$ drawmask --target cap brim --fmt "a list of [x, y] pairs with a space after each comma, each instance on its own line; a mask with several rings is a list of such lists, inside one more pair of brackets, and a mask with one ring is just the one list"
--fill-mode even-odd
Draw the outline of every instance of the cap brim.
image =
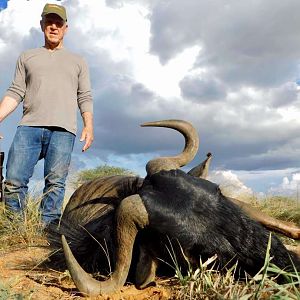
[[46, 12], [48, 13], [43, 13], [42, 16], [45, 16], [51, 14], [55, 14], [61, 18], [62, 20], [66, 22], [68, 20], [64, 17], [66, 16], [64, 16], [60, 13], [56, 12]]

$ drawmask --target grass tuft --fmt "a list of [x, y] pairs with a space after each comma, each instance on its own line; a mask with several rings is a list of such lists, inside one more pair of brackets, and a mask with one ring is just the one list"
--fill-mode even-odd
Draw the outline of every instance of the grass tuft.
[[15, 293], [10, 286], [11, 285], [5, 284], [4, 284], [0, 282], [0, 299], [7, 300], [5, 299], [16, 300], [21, 300], [26, 299], [25, 296], [19, 293]]
[[260, 208], [264, 212], [276, 218], [281, 219], [286, 221], [295, 222], [296, 224], [300, 224], [300, 203], [295, 199], [286, 197], [278, 196], [274, 196], [272, 197], [267, 197], [264, 199], [252, 199], [251, 204]]
[[[216, 255], [203, 262], [200, 259], [199, 267], [194, 271], [188, 262], [189, 269], [186, 274], [182, 274], [181, 269], [177, 262], [172, 245], [168, 249], [171, 259], [174, 264], [175, 276], [173, 280], [177, 283], [176, 299], [237, 299], [241, 300], [256, 299], [300, 299], [300, 294], [299, 289], [300, 279], [297, 271], [293, 272], [286, 272], [271, 263], [272, 259], [270, 255], [271, 241], [271, 233], [267, 247], [264, 265], [258, 273], [252, 279], [247, 273], [244, 280], [236, 280], [237, 267], [237, 263], [225, 272], [216, 270], [215, 266], [217, 257]], [[286, 283], [282, 284], [278, 284], [277, 280], [279, 276], [283, 277]]]
[[36, 200], [29, 196], [27, 200], [27, 206], [23, 214], [14, 213], [5, 209], [4, 203], [0, 203], [0, 250], [4, 250], [9, 249], [14, 247], [25, 246], [30, 246], [37, 245], [37, 242], [44, 240], [44, 232], [43, 234], [44, 226], [42, 222], [39, 211], [39, 201]]

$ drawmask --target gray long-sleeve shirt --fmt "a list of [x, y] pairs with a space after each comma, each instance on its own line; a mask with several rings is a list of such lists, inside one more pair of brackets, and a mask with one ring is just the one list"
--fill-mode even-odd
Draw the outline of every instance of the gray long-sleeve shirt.
[[78, 106], [81, 113], [93, 111], [91, 91], [88, 67], [82, 57], [69, 51], [64, 48], [58, 49], [54, 51], [50, 51], [43, 47], [26, 51], [21, 54], [17, 62], [14, 80], [5, 95], [9, 96], [15, 99], [20, 103], [23, 99], [23, 116], [19, 125], [36, 126], [55, 126], [63, 128], [75, 134], [77, 127], [77, 110]]

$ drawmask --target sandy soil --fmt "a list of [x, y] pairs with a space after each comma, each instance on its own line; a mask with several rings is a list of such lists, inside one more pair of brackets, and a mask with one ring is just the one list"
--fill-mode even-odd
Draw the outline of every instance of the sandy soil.
[[[21, 249], [7, 251], [0, 253], [0, 298], [4, 299], [83, 299], [78, 293], [67, 271], [63, 273], [43, 266], [41, 265], [47, 258], [49, 254], [49, 248], [45, 247], [30, 247]], [[170, 287], [162, 281], [159, 281], [156, 287], [150, 287], [144, 290], [137, 290], [134, 286], [130, 285], [123, 287], [121, 291], [109, 296], [99, 296], [92, 299], [106, 299], [115, 300], [119, 299], [130, 300], [154, 299], [152, 300], [174, 299]]]

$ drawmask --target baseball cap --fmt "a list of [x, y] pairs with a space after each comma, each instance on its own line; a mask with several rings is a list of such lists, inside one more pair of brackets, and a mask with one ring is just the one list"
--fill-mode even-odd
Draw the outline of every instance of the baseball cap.
[[55, 4], [48, 4], [48, 3], [43, 7], [42, 17], [48, 14], [52, 14], [50, 13], [56, 14], [60, 17], [66, 22], [67, 20], [66, 10], [64, 6], [59, 5]]

